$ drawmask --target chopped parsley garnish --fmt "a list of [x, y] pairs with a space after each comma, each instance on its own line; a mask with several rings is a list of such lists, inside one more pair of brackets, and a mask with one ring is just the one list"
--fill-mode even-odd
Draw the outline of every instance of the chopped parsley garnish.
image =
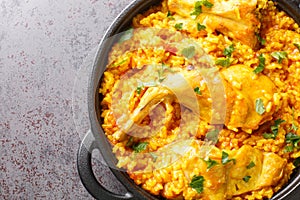
[[263, 137], [266, 139], [275, 139], [276, 137], [274, 134], [270, 133], [263, 133]]
[[203, 0], [201, 1], [204, 6], [208, 8], [212, 8], [213, 6], [213, 4], [207, 0]]
[[279, 118], [280, 119], [275, 120], [274, 125], [274, 126], [278, 126], [277, 127], [282, 123], [286, 121], [284, 120], [283, 120]]
[[300, 165], [300, 157], [299, 157], [295, 159], [293, 163], [293, 164], [295, 167], [299, 167]]
[[202, 193], [203, 192], [204, 182], [205, 180], [203, 176], [198, 176], [194, 175], [190, 183], [189, 184], [190, 187], [194, 189], [199, 193]]
[[133, 144], [133, 138], [131, 135], [127, 142], [125, 146], [127, 147], [131, 147]]
[[201, 95], [202, 94], [199, 87], [195, 87], [194, 90], [195, 93], [199, 95]]
[[218, 58], [215, 62], [216, 65], [219, 65], [223, 67], [229, 67], [231, 64], [231, 59], [229, 58]]
[[207, 166], [207, 170], [208, 170], [214, 166], [219, 164], [218, 163], [218, 162], [209, 158], [207, 159], [209, 160], [203, 160], [206, 162]]
[[234, 50], [235, 49], [233, 44], [231, 44], [231, 45], [225, 48], [223, 52], [223, 55], [227, 57], [231, 57]]
[[206, 139], [209, 141], [214, 142], [212, 143], [217, 143], [218, 140], [219, 130], [216, 129], [214, 130], [209, 131], [206, 135]]
[[287, 58], [287, 52], [282, 51], [280, 52], [275, 52], [271, 53], [271, 56], [276, 59], [277, 59], [279, 64], [281, 64], [283, 59]]
[[137, 94], [141, 94], [142, 89], [143, 91], [144, 86], [140, 85], [142, 86], [138, 86], [136, 90]]
[[176, 23], [178, 24], [174, 24], [176, 25], [174, 26], [176, 30], [182, 30], [183, 28], [183, 23]]
[[139, 153], [145, 150], [146, 150], [147, 147], [149, 143], [147, 142], [139, 142], [141, 143], [134, 144], [132, 147], [135, 153]]
[[127, 58], [124, 59], [119, 62], [117, 62], [113, 63], [112, 67], [120, 66], [121, 65], [125, 63], [127, 63], [125, 62], [129, 59]]
[[199, 1], [198, 0], [195, 4], [194, 11], [191, 13], [190, 14], [191, 16], [195, 16], [196, 19], [202, 12], [202, 3]]
[[[165, 70], [170, 70], [171, 71], [170, 67], [167, 65], [163, 63], [162, 62], [161, 68], [157, 71], [158, 73], [158, 80], [160, 83], [163, 82], [166, 77], [164, 75]], [[154, 85], [152, 86], [155, 86], [155, 82]]]
[[[137, 87], [136, 90], [137, 94], [141, 94], [142, 90], [146, 87], [153, 87], [157, 86], [157, 83], [155, 81], [152, 81], [148, 82], [140, 82]], [[159, 71], [158, 70], [159, 75], [162, 75], [163, 74], [163, 70]]]
[[258, 56], [259, 62], [259, 63], [257, 67], [255, 68], [253, 72], [256, 74], [257, 74], [263, 71], [265, 67], [265, 58], [263, 54], [261, 54]]
[[202, 1], [198, 1], [195, 3], [194, 10], [192, 13], [190, 13], [191, 16], [195, 16], [196, 19], [202, 12], [202, 6], [204, 6], [208, 8], [212, 8], [213, 6], [213, 4], [207, 0], [200, 0]]
[[189, 59], [193, 57], [195, 57], [193, 56], [197, 53], [196, 52], [195, 46], [190, 46], [188, 47], [183, 49], [181, 53], [182, 53], [182, 55]]
[[234, 46], [232, 43], [231, 45], [225, 48], [223, 52], [223, 55], [227, 58], [218, 58], [215, 62], [216, 65], [219, 65], [223, 67], [229, 67], [231, 64], [231, 57], [234, 50]]
[[266, 40], [263, 38], [257, 33], [255, 33], [256, 36], [261, 45], [265, 45], [266, 44]]
[[299, 130], [298, 129], [298, 128], [294, 123], [293, 121], [291, 129], [295, 131]]
[[232, 161], [235, 165], [236, 161], [235, 159], [229, 159], [229, 157], [228, 153], [227, 153], [224, 151], [222, 151], [222, 164], [224, 165]]
[[284, 122], [285, 122], [285, 120], [279, 119], [275, 120], [273, 127], [272, 125], [271, 127], [271, 132], [273, 133], [264, 133], [263, 136], [265, 139], [275, 139], [277, 136], [279, 128], [279, 125]]
[[197, 30], [199, 31], [207, 29], [206, 28], [206, 26], [199, 23], [197, 23]]
[[293, 43], [296, 48], [297, 46], [298, 51], [300, 51], [300, 44], [298, 43]]
[[265, 108], [263, 102], [264, 101], [260, 98], [257, 98], [255, 102], [255, 111], [260, 115], [261, 115], [265, 112]]
[[131, 28], [127, 30], [123, 33], [118, 42], [121, 43], [122, 43], [127, 40], [131, 39], [133, 35], [133, 28]]
[[158, 157], [155, 153], [151, 152], [149, 153], [153, 159], [153, 160], [155, 163]]
[[299, 144], [300, 140], [300, 136], [299, 136], [296, 134], [292, 133], [288, 133], [285, 137], [285, 139], [286, 143], [291, 144], [292, 144], [292, 146], [296, 148], [300, 148]]
[[293, 151], [294, 149], [295, 148], [291, 145], [287, 145], [289, 146], [285, 146], [284, 151], [284, 153], [289, 153]]
[[255, 164], [252, 160], [247, 166], [246, 168], [249, 169], [253, 168], [254, 166], [255, 168]]
[[167, 18], [171, 19], [169, 20], [174, 20], [174, 18], [170, 11], [168, 11], [167, 16]]
[[297, 131], [298, 129], [298, 128], [295, 124], [294, 110], [293, 106], [292, 108], [292, 125], [290, 130], [292, 130]]
[[167, 14], [167, 18], [168, 17], [172, 16], [171, 12], [168, 10]]
[[250, 176], [245, 176], [244, 178], [243, 176], [243, 181], [247, 183], [250, 179], [252, 177]]

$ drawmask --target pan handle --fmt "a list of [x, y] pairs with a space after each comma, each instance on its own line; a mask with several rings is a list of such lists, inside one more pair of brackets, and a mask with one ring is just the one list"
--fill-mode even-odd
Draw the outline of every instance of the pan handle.
[[97, 180], [93, 172], [92, 167], [91, 161], [92, 157], [92, 151], [97, 148], [96, 146], [94, 137], [91, 131], [89, 131], [86, 135], [81, 143], [77, 156], [77, 166], [79, 174], [79, 175], [84, 186], [94, 198], [101, 200], [107, 200], [105, 199], [116, 200], [124, 199], [128, 200], [132, 200], [134, 199], [132, 194], [128, 192], [126, 194], [122, 195], [116, 194], [111, 192], [102, 186]]

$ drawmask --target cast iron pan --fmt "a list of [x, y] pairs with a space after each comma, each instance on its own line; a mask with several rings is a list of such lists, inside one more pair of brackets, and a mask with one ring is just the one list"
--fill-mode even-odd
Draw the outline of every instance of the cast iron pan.
[[[91, 152], [95, 149], [99, 149], [108, 166], [115, 166], [117, 160], [112, 152], [111, 147], [101, 127], [100, 108], [99, 83], [107, 62], [108, 52], [110, 51], [111, 47], [116, 41], [107, 39], [125, 30], [130, 26], [133, 17], [146, 10], [151, 6], [157, 4], [161, 0], [136, 0], [125, 8], [112, 24], [105, 34], [99, 46], [95, 59], [89, 85], [88, 98], [88, 102], [89, 116], [91, 124], [91, 129], [87, 134], [83, 140], [78, 151], [77, 164], [79, 175], [83, 184], [94, 198], [104, 200], [117, 200], [121, 199], [140, 200], [154, 200], [165, 199], [150, 194], [134, 183], [134, 181], [130, 179], [126, 172], [110, 168], [113, 173], [119, 181], [123, 184], [127, 191], [125, 194], [114, 194], [103, 187], [97, 180], [93, 172], [91, 162]], [[288, 184], [273, 196], [272, 200], [278, 200], [282, 199], [291, 200], [300, 200], [300, 168], [297, 168], [294, 172]], [[295, 21], [300, 25], [300, 0], [273, 0], [277, 2], [279, 8], [283, 10], [296, 20]]]

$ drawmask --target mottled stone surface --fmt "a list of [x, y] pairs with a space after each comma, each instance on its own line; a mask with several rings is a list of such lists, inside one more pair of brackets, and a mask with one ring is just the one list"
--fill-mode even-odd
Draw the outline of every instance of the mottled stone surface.
[[[79, 130], [85, 130], [86, 124], [77, 130], [73, 118], [74, 114], [72, 110], [72, 95], [73, 87], [76, 76], [80, 75], [80, 69], [93, 58], [96, 48], [108, 26], [121, 10], [130, 3], [130, 0], [73, 0], [69, 1], [51, 0], [1, 0], [0, 5], [0, 130], [0, 199], [93, 199], [82, 185], [77, 172], [76, 163], [76, 155], [80, 141]], [[107, 186], [110, 190], [120, 191], [119, 186], [114, 180], [108, 169], [102, 166], [98, 159], [93, 159], [95, 171], [100, 182]]]
[[[20, 199], [93, 199], [83, 186], [78, 175], [76, 164], [76, 155], [81, 139], [89, 128], [86, 107], [86, 87], [88, 75], [97, 46], [106, 29], [122, 9], [132, 1], [130, 0], [0, 0], [0, 128], [0, 200]], [[108, 168], [102, 165], [99, 153], [93, 153], [94, 171], [100, 183], [114, 192], [122, 193], [125, 192], [112, 175]]]

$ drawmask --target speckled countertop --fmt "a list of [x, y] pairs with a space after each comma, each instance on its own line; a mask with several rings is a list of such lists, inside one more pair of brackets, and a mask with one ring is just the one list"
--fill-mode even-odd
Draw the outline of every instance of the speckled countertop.
[[[132, 0], [0, 0], [0, 128], [0, 200], [29, 199], [93, 199], [83, 186], [78, 175], [76, 163], [77, 151], [81, 140], [89, 128], [86, 106], [86, 91], [88, 75], [98, 45], [105, 31], [116, 16]], [[96, 152], [93, 155], [94, 172], [99, 182], [112, 191], [118, 193], [123, 193], [124, 189], [115, 179], [109, 169], [102, 164], [100, 154]]]
[[[77, 172], [76, 163], [76, 154], [81, 140], [80, 134], [74, 123], [72, 105], [72, 94], [74, 83], [82, 67], [87, 65], [94, 55], [96, 48], [108, 26], [117, 15], [131, 0], [18, 0], [0, 0], [0, 126], [0, 199], [93, 199], [82, 185]], [[98, 180], [110, 189], [118, 191], [120, 187], [114, 180], [108, 169], [102, 166], [95, 157], [93, 163], [100, 166], [95, 167]]]

